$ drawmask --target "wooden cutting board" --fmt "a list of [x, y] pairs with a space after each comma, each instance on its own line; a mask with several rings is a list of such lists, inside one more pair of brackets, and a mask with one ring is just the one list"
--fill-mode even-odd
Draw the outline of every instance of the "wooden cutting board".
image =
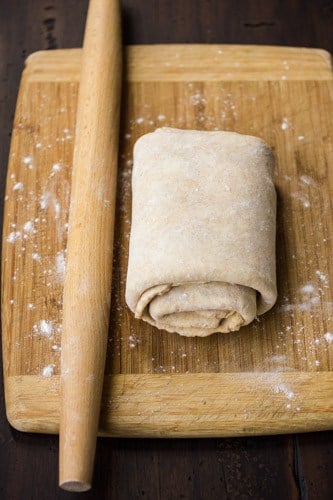
[[[333, 235], [332, 202], [333, 187], [332, 152], [333, 79], [329, 54], [321, 50], [277, 47], [204, 45], [127, 46], [123, 90], [112, 307], [100, 433], [115, 436], [225, 436], [280, 433], [329, 429], [333, 427], [333, 307], [331, 290]], [[260, 136], [275, 149], [277, 161], [275, 180], [278, 194], [277, 250], [278, 302], [272, 310], [239, 332], [192, 339], [160, 331], [134, 318], [125, 303], [124, 298], [130, 224], [132, 149], [136, 138], [160, 126], [214, 130], [229, 130]], [[66, 236], [81, 50], [74, 49], [35, 53], [29, 57], [23, 74], [16, 112], [7, 180], [3, 244], [2, 305], [5, 388], [8, 419], [15, 428], [26, 431], [57, 433], [59, 413], [59, 368], [61, 345], [62, 294], [66, 255]]]

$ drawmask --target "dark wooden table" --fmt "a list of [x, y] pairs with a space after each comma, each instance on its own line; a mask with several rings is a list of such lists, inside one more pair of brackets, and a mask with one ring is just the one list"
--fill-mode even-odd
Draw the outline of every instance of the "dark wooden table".
[[[315, 434], [231, 439], [174, 440], [100, 439], [97, 448], [94, 489], [82, 496], [87, 499], [117, 499], [122, 500], [142, 498], [154, 500], [195, 499], [211, 500], [220, 499], [303, 499], [326, 500], [333, 498], [333, 431]], [[124, 43], [169, 43], [173, 42], [271, 44], [318, 47], [333, 51], [333, 2], [329, 0], [130, 0], [122, 0]], [[26, 55], [36, 50], [75, 47], [81, 46], [88, 0], [0, 0], [0, 61], [1, 75], [0, 90], [0, 121], [1, 189], [3, 194], [4, 189], [10, 137], [19, 81]], [[0, 500], [45, 500], [73, 498], [76, 494], [62, 492], [57, 486], [58, 437], [20, 433], [10, 428], [6, 420], [2, 386], [1, 387], [0, 412]]]

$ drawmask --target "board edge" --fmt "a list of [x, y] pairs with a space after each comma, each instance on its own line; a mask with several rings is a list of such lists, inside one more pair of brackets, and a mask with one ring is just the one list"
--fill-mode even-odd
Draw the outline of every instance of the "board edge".
[[[287, 384], [292, 381], [297, 401], [303, 401], [301, 411], [288, 410], [284, 394], [273, 391], [277, 373], [227, 373], [191, 374], [191, 379], [187, 374], [117, 375], [105, 376], [102, 409], [100, 420], [99, 435], [106, 437], [140, 437], [151, 438], [164, 437], [171, 438], [248, 436], [320, 431], [333, 429], [333, 372], [278, 372], [279, 384]], [[58, 434], [60, 396], [59, 392], [60, 376], [54, 376], [49, 378], [25, 375], [8, 377], [6, 385], [6, 404], [7, 418], [12, 427], [19, 431]], [[198, 414], [198, 409], [204, 403], [207, 410], [205, 414]], [[259, 376], [261, 380], [261, 389], [257, 384]], [[266, 381], [267, 390], [263, 389], [263, 381]]]

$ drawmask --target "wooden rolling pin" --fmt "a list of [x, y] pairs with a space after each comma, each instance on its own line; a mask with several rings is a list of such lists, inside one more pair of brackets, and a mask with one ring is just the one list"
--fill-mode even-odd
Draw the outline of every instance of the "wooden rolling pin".
[[64, 489], [72, 491], [86, 491], [91, 487], [91, 483], [100, 411], [110, 310], [112, 259], [118, 152], [121, 75], [121, 24], [118, 0], [90, 0], [84, 40], [75, 137], [67, 252], [67, 266], [64, 286], [61, 370], [61, 387], [59, 485]]

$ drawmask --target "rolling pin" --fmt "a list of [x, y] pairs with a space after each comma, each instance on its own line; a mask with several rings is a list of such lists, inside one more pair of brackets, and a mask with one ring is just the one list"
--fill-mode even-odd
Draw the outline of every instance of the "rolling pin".
[[70, 491], [85, 491], [90, 489], [93, 469], [102, 393], [110, 310], [112, 259], [118, 152], [121, 79], [121, 25], [119, 4], [117, 0], [91, 0], [88, 11], [84, 40], [75, 137], [66, 265], [63, 299], [63, 319], [61, 369], [61, 393], [59, 459], [59, 486]]

